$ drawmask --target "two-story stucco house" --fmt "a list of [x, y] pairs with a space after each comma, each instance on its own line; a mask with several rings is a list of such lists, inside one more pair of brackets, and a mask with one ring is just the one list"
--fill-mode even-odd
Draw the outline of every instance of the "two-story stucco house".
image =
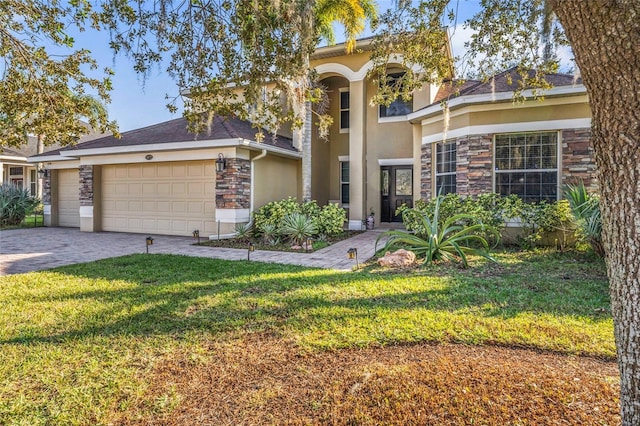
[[[320, 205], [333, 201], [348, 210], [348, 228], [361, 230], [363, 221], [373, 211], [378, 222], [400, 221], [395, 214], [396, 207], [435, 195], [438, 191], [473, 195], [485, 192], [515, 193], [527, 200], [557, 200], [564, 184], [582, 179], [588, 186], [594, 186], [594, 162], [590, 145], [590, 112], [585, 87], [571, 76], [557, 75], [548, 76], [554, 86], [543, 99], [514, 103], [508, 71], [495, 77], [491, 83], [468, 81], [456, 89], [448, 81], [417, 90], [409, 103], [398, 99], [388, 107], [371, 104], [378, 86], [366, 77], [371, 65], [365, 39], [356, 54], [345, 55], [343, 45], [318, 48], [311, 62], [328, 93], [333, 121], [327, 142], [318, 139], [315, 131], [312, 141], [312, 196]], [[50, 172], [44, 183], [45, 222], [53, 226], [78, 226], [85, 231], [111, 231], [187, 235], [197, 228], [203, 235], [230, 234], [237, 223], [249, 222], [251, 211], [269, 202], [291, 196], [301, 198], [302, 155], [288, 134], [257, 143], [251, 124], [237, 119], [216, 117], [210, 134], [191, 135], [183, 118], [123, 133], [121, 139], [106, 137], [29, 158], [31, 162], [43, 162]], [[390, 74], [404, 72], [399, 64], [390, 64]]]

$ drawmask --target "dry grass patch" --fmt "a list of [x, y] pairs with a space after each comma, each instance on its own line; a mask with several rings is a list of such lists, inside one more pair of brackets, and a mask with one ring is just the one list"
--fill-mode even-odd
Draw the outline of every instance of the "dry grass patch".
[[[145, 401], [162, 401], [173, 398], [174, 403], [168, 411], [157, 410], [153, 416], [120, 418], [118, 424], [163, 425], [269, 425], [273, 424], [394, 425], [619, 425], [618, 400], [619, 383], [616, 364], [590, 358], [551, 354], [511, 348], [424, 344], [312, 353], [301, 351], [292, 344], [275, 337], [255, 335], [229, 342], [210, 344], [206, 358], [195, 358], [188, 352], [176, 353], [156, 366], [148, 395], [143, 396]], [[135, 411], [148, 412], [151, 407], [145, 406]]]

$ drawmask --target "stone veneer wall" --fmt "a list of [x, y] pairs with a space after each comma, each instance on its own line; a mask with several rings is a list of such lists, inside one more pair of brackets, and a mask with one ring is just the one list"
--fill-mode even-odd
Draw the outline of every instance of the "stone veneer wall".
[[[489, 134], [483, 135], [474, 135], [465, 137], [466, 141], [459, 141], [468, 145], [467, 160], [468, 163], [466, 195], [471, 195], [476, 196], [480, 194], [493, 192], [493, 136]], [[457, 155], [459, 163], [463, 161], [460, 156], [461, 149]], [[457, 180], [460, 177], [460, 170], [457, 175]], [[461, 147], [459, 142], [458, 147]]]
[[[476, 196], [480, 194], [493, 192], [493, 134], [485, 134], [460, 137], [456, 139], [457, 161], [456, 170], [457, 194]], [[597, 191], [596, 165], [591, 140], [591, 132], [589, 128], [562, 130], [562, 164], [560, 185], [573, 184], [582, 181], [590, 191]], [[431, 196], [432, 170], [432, 144], [422, 145], [421, 190], [421, 197], [428, 200]]]
[[216, 207], [227, 209], [246, 209], [250, 208], [251, 187], [251, 164], [249, 160], [234, 158], [227, 158], [226, 163], [226, 169], [222, 172], [216, 172]]
[[432, 181], [432, 171], [431, 167], [432, 163], [432, 144], [426, 144], [421, 146], [421, 155], [420, 186], [420, 195], [421, 199], [426, 200], [431, 199]]
[[575, 184], [582, 181], [587, 188], [594, 193], [598, 188], [596, 173], [596, 166], [593, 148], [591, 144], [591, 132], [589, 128], [579, 129], [564, 130], [562, 133], [562, 160], [561, 183], [563, 187], [568, 184]]
[[51, 175], [53, 172], [52, 170], [48, 170], [47, 173], [47, 177], [44, 178], [42, 182], [42, 203], [45, 205], [51, 205]]
[[94, 166], [90, 165], [81, 165], [79, 168], [79, 180], [80, 188], [79, 197], [80, 206], [94, 206]]

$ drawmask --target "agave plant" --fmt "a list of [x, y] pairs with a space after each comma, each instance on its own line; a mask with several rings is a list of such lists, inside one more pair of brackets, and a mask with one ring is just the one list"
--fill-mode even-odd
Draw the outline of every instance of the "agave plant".
[[278, 228], [274, 224], [268, 223], [264, 223], [259, 227], [259, 231], [265, 244], [270, 245], [274, 245], [278, 244], [279, 240], [279, 232]]
[[0, 184], [0, 226], [8, 226], [19, 225], [27, 215], [33, 212], [39, 204], [39, 199], [32, 196], [28, 190], [19, 188], [9, 183]]
[[569, 202], [572, 211], [576, 219], [582, 233], [591, 246], [595, 253], [602, 257], [604, 254], [604, 248], [601, 237], [602, 231], [602, 225], [601, 214], [599, 204], [599, 199], [589, 194], [582, 181], [576, 185], [567, 185], [565, 191], [565, 196]]
[[235, 238], [240, 239], [248, 239], [251, 237], [252, 231], [252, 224], [250, 223], [241, 223], [236, 225], [234, 229]]
[[405, 231], [393, 230], [387, 232], [378, 237], [376, 245], [381, 238], [388, 238], [384, 247], [385, 251], [396, 246], [401, 246], [413, 252], [419, 257], [424, 257], [424, 264], [430, 264], [439, 260], [460, 261], [464, 268], [468, 266], [467, 255], [477, 255], [492, 261], [496, 261], [489, 253], [489, 245], [484, 235], [491, 234], [498, 240], [499, 234], [494, 228], [485, 225], [471, 214], [458, 214], [452, 215], [439, 224], [440, 206], [442, 196], [437, 196], [435, 207], [432, 217], [420, 211], [410, 209], [404, 212], [413, 216], [413, 220], [419, 221], [420, 233], [413, 234]]
[[317, 232], [317, 228], [313, 221], [305, 214], [297, 213], [292, 213], [285, 216], [280, 227], [280, 233], [290, 238], [293, 243], [298, 245], [302, 245], [306, 239], [314, 236]]

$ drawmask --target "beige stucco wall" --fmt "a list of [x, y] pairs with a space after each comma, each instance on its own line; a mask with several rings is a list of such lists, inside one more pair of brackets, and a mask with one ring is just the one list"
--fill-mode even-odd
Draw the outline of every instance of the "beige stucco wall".
[[[502, 103], [488, 103], [480, 105], [468, 106], [451, 110], [447, 131], [451, 131], [470, 126], [483, 126], [495, 124], [503, 124], [542, 121], [578, 119], [591, 117], [591, 113], [586, 95], [577, 97], [549, 98], [542, 101], [538, 100], [531, 100], [516, 105], [510, 102]], [[423, 120], [422, 129], [423, 137], [443, 132], [444, 128], [443, 114], [441, 112]]]
[[253, 172], [254, 180], [253, 184], [254, 188], [254, 209], [257, 209], [271, 201], [280, 200], [289, 197], [298, 197], [298, 186], [299, 178], [300, 160], [289, 159], [271, 154], [267, 154], [267, 156], [258, 160], [253, 163], [254, 170]]

